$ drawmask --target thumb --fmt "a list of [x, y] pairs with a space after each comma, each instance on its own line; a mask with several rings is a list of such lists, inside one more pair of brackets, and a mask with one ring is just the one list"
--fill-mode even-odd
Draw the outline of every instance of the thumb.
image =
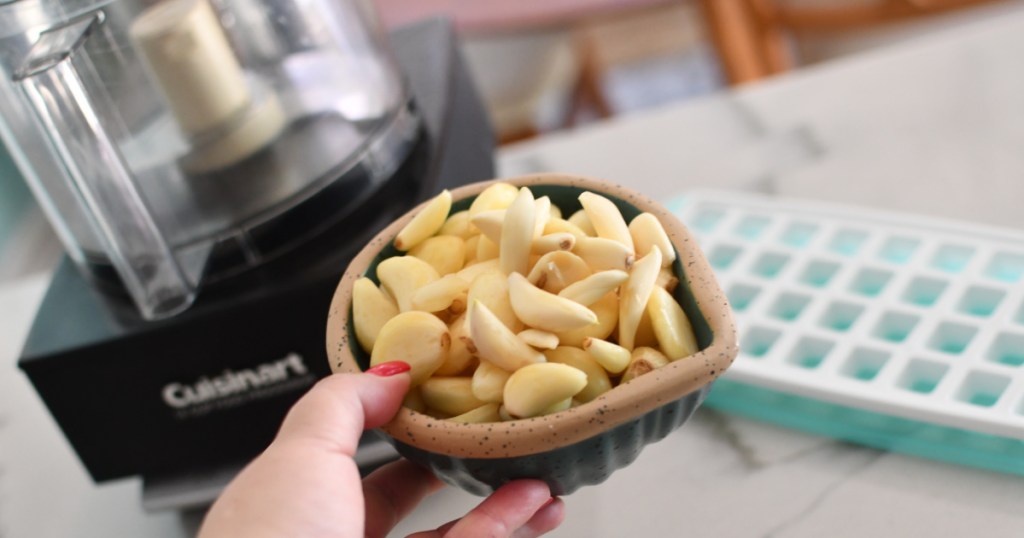
[[[320, 381], [292, 406], [272, 444], [232, 481], [216, 502], [204, 521], [200, 535], [205, 537], [236, 536], [312, 536], [306, 529], [332, 529], [330, 535], [350, 535], [363, 525], [362, 493], [359, 482], [359, 473], [353, 459], [363, 427], [376, 427], [391, 419], [397, 413], [410, 382], [409, 365], [404, 363], [387, 363], [366, 373], [332, 375]], [[337, 517], [340, 510], [346, 517]]]
[[393, 361], [376, 366], [361, 374], [335, 374], [321, 380], [291, 408], [279, 431], [274, 443], [285, 443], [295, 441], [310, 441], [328, 444], [327, 449], [340, 452], [351, 457], [355, 454], [359, 439], [364, 429], [375, 428], [389, 421], [396, 414], [409, 387], [409, 365], [400, 361]]

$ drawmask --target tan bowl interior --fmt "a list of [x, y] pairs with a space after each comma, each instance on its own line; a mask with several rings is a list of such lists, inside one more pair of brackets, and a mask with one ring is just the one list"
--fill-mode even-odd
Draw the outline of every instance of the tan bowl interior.
[[[710, 343], [695, 355], [676, 361], [607, 392], [591, 402], [548, 416], [498, 423], [466, 424], [437, 419], [402, 408], [394, 419], [381, 429], [400, 442], [432, 452], [451, 456], [475, 458], [501, 458], [528, 455], [573, 444], [629, 421], [686, 395], [712, 381], [730, 365], [737, 352], [734, 322], [728, 303], [696, 242], [679, 220], [659, 204], [635, 191], [602, 180], [562, 174], [536, 174], [499, 180], [519, 186], [562, 185], [580, 188], [612, 196], [656, 216], [661, 222], [679, 254], [676, 266], [681, 285], [689, 288], [696, 306], [712, 335]], [[382, 231], [353, 259], [337, 287], [329, 312], [327, 332], [327, 350], [333, 372], [357, 372], [362, 371], [348, 343], [358, 346], [350, 334], [349, 321], [353, 283], [367, 272], [374, 259], [420, 209], [422, 204], [397, 220]], [[483, 182], [465, 186], [451, 191], [455, 201], [475, 196], [493, 182]]]

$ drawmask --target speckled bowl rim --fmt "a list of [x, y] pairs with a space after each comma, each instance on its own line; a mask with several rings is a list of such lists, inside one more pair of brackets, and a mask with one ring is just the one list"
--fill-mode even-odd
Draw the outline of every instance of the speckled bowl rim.
[[[698, 310], [703, 315], [712, 334], [712, 341], [705, 349], [688, 358], [676, 361], [614, 389], [585, 404], [548, 416], [499, 423], [465, 424], [432, 418], [403, 407], [394, 419], [380, 429], [400, 442], [434, 453], [465, 458], [504, 458], [530, 455], [574, 444], [630, 421], [664, 405], [684, 397], [716, 379], [730, 366], [738, 351], [734, 319], [727, 300], [696, 241], [677, 218], [655, 201], [632, 190], [604, 180], [560, 173], [541, 173], [470, 184], [450, 191], [454, 201], [477, 195], [494, 182], [510, 183], [518, 186], [561, 185], [610, 194], [642, 211], [652, 213], [659, 219], [676, 248]], [[422, 203], [386, 227], [353, 259], [340, 281], [332, 300], [327, 321], [327, 351], [333, 372], [361, 372], [360, 367], [349, 346], [348, 323], [353, 283], [366, 273], [374, 258], [421, 208]]]

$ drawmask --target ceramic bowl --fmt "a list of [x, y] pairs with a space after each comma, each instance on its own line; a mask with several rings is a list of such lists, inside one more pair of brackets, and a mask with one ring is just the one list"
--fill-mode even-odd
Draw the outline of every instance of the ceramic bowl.
[[[586, 189], [611, 198], [628, 221], [643, 211], [657, 215], [679, 254], [673, 268], [680, 282], [673, 293], [692, 322], [701, 351], [619, 386], [584, 404], [548, 416], [497, 423], [467, 424], [437, 419], [403, 408], [382, 430], [401, 455], [432, 470], [440, 479], [475, 494], [486, 495], [504, 483], [517, 478], [534, 478], [546, 481], [555, 495], [565, 495], [585, 485], [597, 484], [635, 460], [645, 445], [662, 439], [688, 419], [710, 390], [713, 380], [727, 369], [738, 352], [733, 318], [729, 305], [696, 241], [671, 213], [649, 198], [629, 189], [602, 180], [561, 174], [540, 174], [499, 180], [519, 186], [528, 186], [536, 197], [548, 195], [567, 217], [580, 208], [577, 196]], [[329, 311], [326, 345], [333, 372], [358, 372], [368, 368], [369, 357], [356, 342], [350, 316], [353, 283], [365, 274], [374, 278], [377, 263], [399, 253], [391, 244], [398, 231], [419, 211], [418, 206], [386, 228], [355, 257], [339, 283]], [[493, 182], [481, 182], [454, 189], [451, 213], [468, 208], [474, 197]]]

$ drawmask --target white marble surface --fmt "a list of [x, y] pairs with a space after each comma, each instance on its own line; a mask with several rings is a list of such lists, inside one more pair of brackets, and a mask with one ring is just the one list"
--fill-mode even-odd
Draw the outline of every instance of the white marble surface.
[[[1024, 12], [1012, 12], [971, 27], [821, 67], [733, 93], [669, 107], [509, 148], [500, 157], [504, 175], [537, 170], [570, 171], [614, 179], [662, 198], [696, 187], [751, 189], [876, 206], [1024, 227], [1024, 212], [1015, 209], [1024, 196], [1024, 82]], [[779, 537], [864, 536], [1020, 536], [1024, 530], [1024, 479], [855, 446], [704, 410], [666, 440], [647, 448], [636, 462], [600, 486], [586, 488], [567, 498], [568, 520], [554, 536], [775, 536]], [[0, 537], [188, 536], [193, 533], [197, 514], [144, 514], [140, 508], [137, 481], [93, 486], [13, 361], [45, 282], [37, 277], [0, 287], [0, 421]], [[477, 499], [450, 488], [433, 497], [394, 534], [436, 526], [466, 511]]]

